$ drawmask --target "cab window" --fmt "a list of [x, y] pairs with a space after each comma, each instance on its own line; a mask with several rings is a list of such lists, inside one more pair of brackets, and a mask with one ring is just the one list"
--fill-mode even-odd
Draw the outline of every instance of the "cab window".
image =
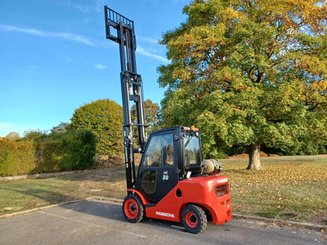
[[168, 166], [172, 166], [174, 163], [174, 155], [173, 138], [173, 134], [159, 134], [161, 135], [156, 135], [151, 137], [150, 141], [148, 144], [142, 164], [143, 167], [153, 167]]
[[185, 167], [187, 168], [191, 167], [200, 166], [201, 162], [200, 155], [200, 149], [199, 138], [195, 136], [191, 135], [185, 135], [184, 142], [184, 159]]

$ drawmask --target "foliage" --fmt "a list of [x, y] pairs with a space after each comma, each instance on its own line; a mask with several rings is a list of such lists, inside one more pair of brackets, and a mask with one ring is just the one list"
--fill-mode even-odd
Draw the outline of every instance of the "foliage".
[[14, 141], [0, 138], [0, 176], [13, 175], [25, 174], [30, 172], [34, 170], [35, 166], [35, 157], [34, 159], [35, 151], [35, 147], [32, 141]]
[[70, 124], [65, 122], [61, 122], [60, 124], [52, 128], [51, 131], [53, 133], [62, 133], [67, 132], [70, 128]]
[[[158, 129], [159, 117], [158, 119], [159, 106], [157, 103], [153, 103], [150, 99], [144, 101], [143, 106], [145, 125], [147, 125], [146, 132], [148, 136], [152, 131], [153, 131]], [[136, 106], [133, 104], [131, 111], [132, 120], [133, 122], [137, 122], [137, 117]], [[133, 135], [135, 136], [137, 136], [137, 131], [135, 127], [133, 130]], [[137, 143], [136, 137], [135, 138], [135, 139]]]
[[81, 130], [70, 130], [64, 133], [53, 133], [49, 135], [35, 134], [35, 132], [26, 135], [29, 137], [18, 141], [11, 141], [4, 139], [0, 139], [0, 176], [16, 175], [47, 172], [56, 172], [60, 171], [84, 169], [92, 167], [94, 163], [95, 149], [95, 138], [90, 132]]
[[32, 140], [36, 141], [41, 140], [41, 139], [46, 137], [48, 135], [47, 131], [37, 130], [29, 130], [24, 132], [24, 139], [27, 140]]
[[11, 132], [5, 136], [5, 140], [6, 139], [14, 141], [20, 139], [20, 137], [19, 133], [15, 132]]
[[234, 147], [259, 150], [261, 145], [277, 148], [284, 152], [293, 153], [315, 153], [326, 150], [327, 128], [327, 97], [327, 41], [326, 34], [327, 12], [326, 3], [321, 1], [279, 1], [274, 4], [268, 1], [223, 0], [196, 0], [184, 8], [184, 13], [188, 16], [187, 20], [174, 30], [164, 34], [162, 43], [167, 46], [170, 64], [159, 67], [160, 76], [159, 80], [160, 86], [168, 88], [162, 103], [162, 113], [165, 125], [190, 125], [195, 124], [202, 129], [204, 154], [208, 157], [216, 157], [221, 149], [225, 150]]
[[123, 118], [122, 109], [120, 105], [113, 101], [108, 99], [101, 100], [97, 100], [91, 103], [86, 104], [75, 110], [74, 114], [71, 120], [72, 124], [71, 123], [72, 128], [88, 130], [94, 134], [96, 138], [96, 150], [97, 154], [104, 155], [109, 155], [110, 157], [119, 156], [122, 154], [123, 148], [123, 141], [122, 132]]
[[72, 170], [84, 169], [92, 167], [94, 163], [95, 149], [95, 138], [92, 133], [85, 130], [70, 130], [63, 133], [52, 133], [46, 138], [38, 142], [37, 147], [36, 156], [37, 154], [37, 167], [35, 172], [54, 172]]
[[150, 126], [153, 130], [157, 129], [158, 121], [158, 116], [159, 106], [157, 103], [153, 103], [150, 99], [146, 99], [143, 104], [144, 112], [145, 124]]

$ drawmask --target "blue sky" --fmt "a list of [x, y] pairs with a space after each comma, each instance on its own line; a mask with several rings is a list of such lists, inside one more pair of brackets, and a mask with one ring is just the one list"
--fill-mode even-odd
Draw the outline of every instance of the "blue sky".
[[117, 44], [105, 38], [103, 6], [106, 5], [134, 21], [138, 48], [137, 53], [137, 63], [138, 71], [142, 76], [144, 87], [144, 97], [160, 104], [164, 91], [157, 83], [158, 75], [156, 70], [159, 65], [168, 63], [165, 47], [157, 44], [163, 33], [176, 27], [185, 20], [186, 16], [182, 14], [182, 9], [190, 0], [107, 0], [31, 0], [27, 1], [9, 0], [1, 0], [0, 6], [0, 136], [4, 136], [14, 130], [22, 135], [26, 130], [48, 130], [62, 122], [69, 122], [75, 110], [80, 106], [98, 99], [109, 98], [121, 104], [119, 52]]

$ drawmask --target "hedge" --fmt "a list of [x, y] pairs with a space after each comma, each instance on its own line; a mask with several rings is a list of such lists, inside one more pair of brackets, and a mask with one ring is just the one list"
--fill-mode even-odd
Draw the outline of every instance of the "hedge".
[[0, 176], [5, 176], [25, 174], [64, 171], [86, 169], [92, 167], [94, 164], [94, 159], [96, 148], [96, 143], [95, 138], [92, 133], [84, 130], [70, 130], [64, 133], [57, 133], [51, 134], [39, 140], [27, 139], [19, 141], [11, 141], [3, 139], [0, 140]]
[[36, 164], [35, 159], [35, 155], [36, 149], [35, 144], [31, 141], [24, 141], [18, 142], [0, 138], [0, 176], [14, 175], [18, 175], [30, 173], [35, 169]]

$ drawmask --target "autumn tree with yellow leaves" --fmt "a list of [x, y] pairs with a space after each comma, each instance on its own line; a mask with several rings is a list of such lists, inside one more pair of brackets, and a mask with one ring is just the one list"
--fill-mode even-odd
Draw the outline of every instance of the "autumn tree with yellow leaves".
[[175, 29], [164, 34], [162, 42], [168, 48], [167, 56], [172, 62], [158, 68], [160, 74], [159, 83], [166, 91], [161, 110], [165, 125], [196, 125], [202, 130], [203, 150], [206, 157], [215, 157], [219, 150], [234, 147], [240, 147], [249, 152], [249, 160], [248, 169], [261, 169], [261, 165], [259, 152], [262, 145], [276, 148], [292, 153], [315, 153], [319, 151], [326, 151], [327, 127], [327, 80], [327, 38], [326, 34], [327, 8], [325, 1], [303, 0], [196, 0], [184, 7], [183, 11], [187, 16], [187, 20]]

